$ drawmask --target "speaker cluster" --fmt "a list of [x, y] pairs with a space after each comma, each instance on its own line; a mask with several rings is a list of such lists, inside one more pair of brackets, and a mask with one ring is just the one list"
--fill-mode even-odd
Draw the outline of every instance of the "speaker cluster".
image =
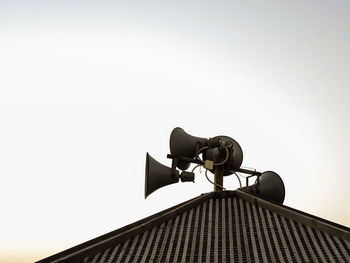
[[[202, 165], [206, 170], [206, 177], [211, 182], [207, 176], [207, 171], [214, 173], [214, 191], [223, 190], [223, 176], [228, 176], [234, 173], [238, 172], [250, 174], [246, 179], [246, 186], [239, 189], [282, 204], [285, 196], [285, 190], [283, 182], [279, 175], [274, 172], [270, 171], [262, 173], [241, 168], [243, 157], [243, 153], [239, 144], [233, 138], [226, 136], [218, 136], [211, 138], [206, 138], [196, 137], [186, 133], [182, 128], [176, 127], [172, 132], [170, 136], [170, 153], [166, 156], [172, 160], [172, 166], [168, 167], [158, 162], [147, 152], [146, 156], [145, 185], [145, 198], [153, 192], [162, 187], [170, 184], [177, 183], [181, 179], [182, 182], [194, 182], [195, 176], [194, 169]], [[255, 175], [257, 178], [254, 185], [248, 186], [248, 178]], [[195, 168], [190, 172], [186, 170], [190, 167], [191, 163], [196, 164]]]

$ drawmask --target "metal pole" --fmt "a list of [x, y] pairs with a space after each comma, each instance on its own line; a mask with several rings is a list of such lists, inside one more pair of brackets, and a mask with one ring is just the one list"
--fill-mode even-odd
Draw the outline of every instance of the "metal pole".
[[[214, 190], [215, 192], [222, 191], [223, 189], [223, 180], [224, 170], [224, 166], [223, 164], [221, 165], [214, 165]], [[223, 162], [221, 154], [218, 153], [220, 152], [214, 152], [213, 157], [214, 164], [217, 163]]]
[[[224, 165], [220, 165], [218, 166], [214, 166], [214, 190], [215, 192], [222, 191], [223, 184], [223, 183]], [[222, 187], [220, 187], [221, 185]]]

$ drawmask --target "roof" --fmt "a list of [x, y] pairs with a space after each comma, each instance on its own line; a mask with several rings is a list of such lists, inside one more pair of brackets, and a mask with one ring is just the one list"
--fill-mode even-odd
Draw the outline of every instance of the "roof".
[[286, 206], [271, 202], [250, 194], [238, 190], [207, 193], [129, 225], [39, 261], [40, 263], [53, 262], [80, 262], [99, 263], [126, 262], [290, 262], [350, 262], [350, 229], [345, 227]]

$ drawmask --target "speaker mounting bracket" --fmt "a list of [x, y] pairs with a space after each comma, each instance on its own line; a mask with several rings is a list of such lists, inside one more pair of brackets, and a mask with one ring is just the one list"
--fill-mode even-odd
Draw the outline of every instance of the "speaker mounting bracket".
[[174, 160], [175, 159], [182, 161], [186, 161], [192, 163], [198, 164], [202, 164], [202, 161], [190, 158], [178, 156], [170, 155], [172, 154], [167, 154], [167, 158]]
[[177, 160], [178, 160], [177, 158], [173, 158], [172, 160], [171, 173], [171, 177], [174, 178], [176, 177], [176, 172]]
[[251, 177], [255, 177], [256, 176], [257, 177], [256, 182], [258, 186], [259, 184], [259, 178], [261, 174], [260, 172], [260, 175], [254, 174], [250, 175], [246, 177], [245, 176], [246, 182], [246, 187], [250, 186], [249, 185], [249, 180]]

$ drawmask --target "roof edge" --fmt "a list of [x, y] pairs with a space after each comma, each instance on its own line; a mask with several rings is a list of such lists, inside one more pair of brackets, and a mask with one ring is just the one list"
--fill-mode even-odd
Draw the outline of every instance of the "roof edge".
[[291, 218], [293, 220], [299, 223], [310, 226], [332, 235], [340, 238], [346, 240], [350, 241], [350, 228], [327, 220], [304, 212], [287, 206], [278, 204], [272, 201], [266, 200], [259, 197], [255, 195], [238, 190], [236, 190], [236, 196], [257, 206], [270, 210], [279, 214], [285, 217]]
[[195, 206], [212, 198], [215, 198], [219, 195], [215, 192], [208, 192], [210, 193], [203, 194], [194, 198], [174, 206], [150, 216], [103, 235], [53, 255], [35, 262], [38, 263], [44, 263], [49, 262], [56, 263], [64, 261], [65, 262], [75, 262], [79, 258], [87, 256], [102, 248], [109, 248], [114, 242], [118, 243], [134, 237], [161, 222], [164, 222], [173, 218], [185, 211]]

